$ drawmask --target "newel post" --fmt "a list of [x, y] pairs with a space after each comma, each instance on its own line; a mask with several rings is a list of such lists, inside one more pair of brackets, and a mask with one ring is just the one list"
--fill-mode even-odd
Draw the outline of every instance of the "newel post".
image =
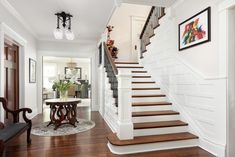
[[132, 82], [131, 74], [130, 70], [126, 69], [119, 69], [118, 74], [118, 125], [119, 127], [118, 128], [117, 135], [120, 140], [133, 139], [133, 132], [132, 113], [132, 87], [131, 80]]

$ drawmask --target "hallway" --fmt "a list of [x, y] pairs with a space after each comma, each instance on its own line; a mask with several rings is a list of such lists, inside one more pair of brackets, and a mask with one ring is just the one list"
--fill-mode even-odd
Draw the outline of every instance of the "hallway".
[[[91, 119], [97, 124], [94, 128], [88, 131], [74, 135], [57, 137], [41, 137], [32, 135], [32, 142], [31, 146], [27, 146], [25, 139], [26, 134], [24, 134], [18, 138], [15, 142], [13, 142], [6, 148], [6, 152], [5, 157], [66, 157], [116, 157], [119, 155], [115, 155], [110, 152], [107, 146], [107, 141], [106, 137], [111, 131], [102, 118], [98, 112], [91, 112]], [[197, 148], [190, 148], [174, 150], [166, 151], [154, 152], [144, 153], [129, 155], [121, 155], [124, 157], [185, 157], [215, 157], [201, 149], [196, 147]], [[90, 112], [88, 108], [85, 107], [79, 111], [80, 117], [89, 119], [89, 114]], [[36, 124], [48, 120], [48, 117], [44, 117], [41, 115], [39, 115], [33, 119], [33, 124]]]

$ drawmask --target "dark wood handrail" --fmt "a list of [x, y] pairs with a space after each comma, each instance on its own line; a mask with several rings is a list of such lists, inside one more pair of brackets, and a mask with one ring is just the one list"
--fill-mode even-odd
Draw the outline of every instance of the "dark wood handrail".
[[117, 67], [116, 66], [113, 60], [110, 52], [105, 42], [103, 43], [104, 45], [104, 50], [107, 56], [110, 63], [111, 63], [112, 69], [115, 75], [119, 74], [118, 73]]
[[141, 40], [147, 27], [152, 14], [155, 8], [155, 6], [152, 6], [152, 7], [149, 13], [146, 21], [144, 26], [140, 35], [140, 38]]
[[146, 47], [151, 43], [150, 40], [155, 34], [154, 30], [158, 27], [160, 26], [159, 21], [165, 14], [165, 9], [162, 7], [153, 6], [150, 11], [144, 26], [141, 33], [140, 38], [141, 45], [140, 48], [140, 56], [141, 60], [143, 58], [143, 54], [147, 51]]

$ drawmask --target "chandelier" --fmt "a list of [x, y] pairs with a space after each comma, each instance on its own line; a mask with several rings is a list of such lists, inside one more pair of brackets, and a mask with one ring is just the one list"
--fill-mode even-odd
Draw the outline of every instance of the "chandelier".
[[71, 19], [73, 16], [71, 14], [63, 12], [59, 13], [54, 14], [57, 16], [57, 27], [54, 31], [54, 35], [55, 39], [59, 40], [63, 39], [64, 34], [66, 38], [68, 40], [74, 40], [75, 36], [71, 29]]
[[72, 57], [70, 61], [70, 62], [67, 63], [68, 68], [71, 70], [75, 69], [77, 65], [77, 63], [72, 61]]

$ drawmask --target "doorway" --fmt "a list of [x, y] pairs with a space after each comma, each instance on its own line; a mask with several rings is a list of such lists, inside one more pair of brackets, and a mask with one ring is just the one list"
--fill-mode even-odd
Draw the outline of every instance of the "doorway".
[[[5, 83], [4, 92], [4, 96], [8, 101], [8, 108], [12, 110], [16, 110], [19, 109], [19, 46], [12, 42], [7, 40], [5, 40], [4, 45], [4, 85]], [[4, 119], [5, 117], [5, 122], [13, 121], [12, 120], [13, 118], [11, 114], [6, 113]]]
[[140, 17], [132, 16], [131, 21], [131, 26], [132, 24], [131, 29], [131, 55], [130, 57], [132, 61], [138, 62], [138, 60], [140, 57], [140, 35], [141, 33], [146, 20], [146, 18]]
[[[78, 109], [80, 114], [77, 116], [81, 115], [81, 110], [82, 112], [82, 118], [85, 115], [86, 118], [90, 119], [91, 101], [91, 63], [90, 58], [77, 58], [63, 57], [43, 56], [42, 63], [42, 86], [42, 108], [44, 120], [48, 120], [49, 116], [50, 108], [45, 104], [45, 100], [50, 99], [56, 99], [60, 98], [60, 92], [56, 89], [55, 85], [54, 87], [55, 82], [62, 81], [68, 81], [72, 83], [67, 91], [67, 98], [76, 98], [81, 99], [81, 103], [78, 104]], [[72, 68], [69, 66], [73, 65], [74, 67]]]

